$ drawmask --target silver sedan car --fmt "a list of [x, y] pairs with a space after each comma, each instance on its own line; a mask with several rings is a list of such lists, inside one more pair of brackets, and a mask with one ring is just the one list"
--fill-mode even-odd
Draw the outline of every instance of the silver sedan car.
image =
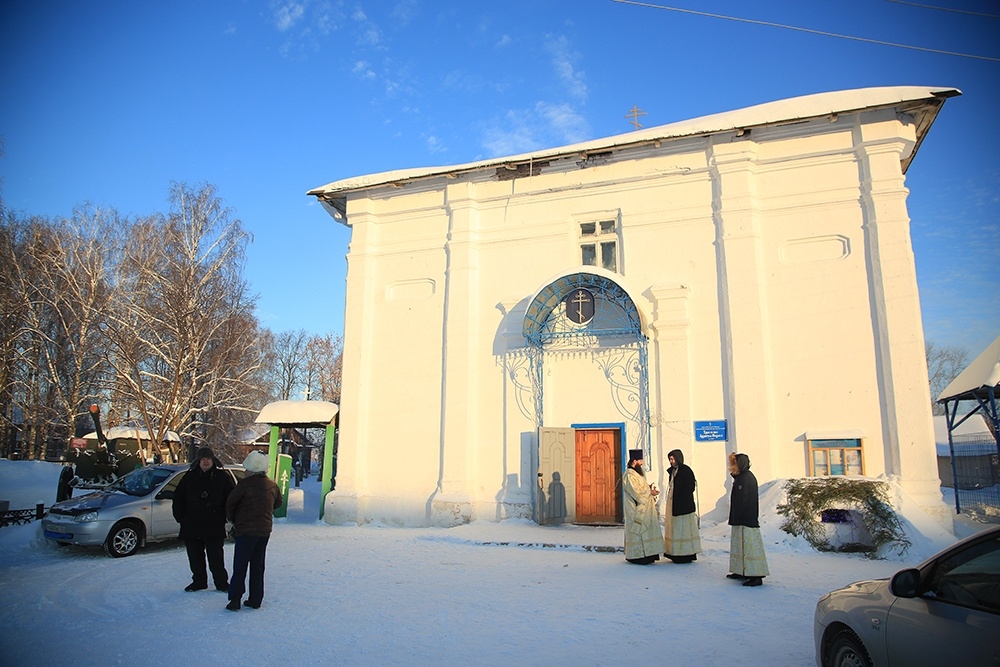
[[[179, 525], [172, 516], [173, 491], [190, 466], [186, 464], [168, 464], [140, 468], [124, 476], [101, 490], [54, 504], [41, 522], [45, 538], [59, 543], [92, 546], [103, 546], [106, 552], [113, 557], [129, 556], [148, 541], [168, 539], [179, 535]], [[247, 473], [242, 467], [226, 467], [236, 482]]]
[[1000, 665], [1000, 527], [993, 527], [959, 542], [932, 557], [915, 568], [902, 570], [889, 579], [861, 581], [824, 595], [817, 604], [814, 620], [815, 661], [819, 667], [910, 667], [950, 665]]

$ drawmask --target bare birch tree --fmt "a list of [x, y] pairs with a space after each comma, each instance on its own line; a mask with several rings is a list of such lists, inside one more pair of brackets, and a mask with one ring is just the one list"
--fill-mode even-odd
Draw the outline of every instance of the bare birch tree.
[[313, 336], [309, 338], [306, 347], [305, 378], [306, 386], [311, 397], [339, 404], [341, 395], [341, 372], [343, 343], [341, 335], [331, 333], [321, 336]]
[[108, 252], [106, 238], [114, 236], [118, 218], [114, 212], [90, 208], [76, 210], [72, 219], [49, 222], [35, 217], [23, 227], [23, 237], [16, 255], [4, 262], [11, 286], [20, 300], [20, 326], [11, 343], [16, 346], [25, 379], [22, 395], [32, 436], [32, 449], [44, 458], [49, 440], [54, 437], [63, 443], [75, 433], [77, 424], [99, 392], [105, 376], [101, 314], [108, 299], [108, 286], [104, 273]]
[[937, 398], [950, 382], [968, 366], [968, 350], [957, 346], [949, 346], [941, 347], [930, 341], [926, 341], [925, 348], [933, 413], [937, 415], [944, 414], [944, 408], [937, 403]]
[[297, 331], [287, 331], [274, 335], [271, 359], [272, 364], [271, 373], [277, 392], [278, 400], [292, 400], [299, 397], [294, 395], [305, 387], [306, 357], [309, 338], [306, 332], [301, 329]]
[[18, 281], [18, 258], [23, 248], [22, 242], [24, 227], [4, 205], [0, 197], [0, 455], [8, 457], [12, 455], [19, 431], [21, 409], [16, 400], [19, 374], [22, 368], [20, 353], [21, 336], [23, 329], [25, 304], [20, 291], [14, 286]]
[[[225, 411], [250, 412], [248, 399], [255, 395], [260, 366], [256, 319], [253, 313], [255, 298], [249, 294], [242, 273], [246, 246], [250, 238], [239, 220], [233, 218], [209, 184], [195, 190], [177, 183], [170, 189], [171, 212], [166, 216], [153, 216], [137, 223], [125, 243], [118, 278], [121, 288], [108, 333], [112, 346], [111, 360], [115, 367], [125, 402], [135, 410], [137, 419], [144, 423], [155, 443], [164, 442], [168, 431], [175, 431], [192, 441], [220, 437], [218, 428], [210, 429], [211, 419]], [[186, 459], [175, 442], [168, 445], [175, 460]]]

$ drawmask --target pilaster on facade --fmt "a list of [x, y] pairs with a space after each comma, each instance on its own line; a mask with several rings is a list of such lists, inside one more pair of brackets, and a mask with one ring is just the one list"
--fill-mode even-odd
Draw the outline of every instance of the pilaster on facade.
[[883, 413], [883, 443], [887, 475], [899, 475], [902, 487], [925, 508], [940, 505], [940, 483], [932, 449], [925, 441], [933, 435], [933, 420], [927, 388], [927, 369], [915, 269], [906, 204], [907, 191], [901, 164], [916, 144], [912, 125], [893, 118], [880, 123], [862, 125], [856, 132], [867, 263], [869, 270], [871, 307], [875, 326], [878, 383]]
[[473, 491], [472, 479], [476, 461], [476, 448], [481, 436], [479, 431], [480, 371], [481, 350], [475, 345], [481, 338], [479, 243], [480, 214], [475, 196], [475, 185], [470, 183], [448, 184], [446, 195], [446, 213], [448, 217], [448, 233], [445, 249], [446, 256], [445, 295], [443, 319], [444, 335], [442, 354], [442, 385], [441, 474], [439, 491], [432, 502], [435, 524], [444, 525], [471, 520]]
[[661, 452], [666, 452], [676, 448], [685, 449], [690, 453], [691, 438], [690, 431], [669, 427], [673, 424], [691, 425], [693, 419], [692, 406], [691, 341], [692, 327], [689, 312], [690, 287], [679, 284], [652, 285], [646, 293], [652, 305], [653, 319], [649, 326], [653, 334], [651, 345], [651, 355], [653, 379], [649, 384], [654, 391], [651, 401], [651, 425], [655, 430]]
[[357, 444], [369, 441], [370, 414], [376, 409], [372, 389], [375, 385], [371, 376], [379, 369], [373, 347], [364, 343], [372, 338], [375, 328], [376, 313], [373, 304], [378, 302], [377, 259], [372, 253], [377, 217], [363, 208], [368, 199], [351, 201], [362, 210], [351, 210], [352, 243], [348, 259], [347, 287], [345, 297], [345, 331], [357, 331], [359, 335], [345, 336], [342, 373], [345, 386], [355, 387], [356, 391], [345, 393], [341, 401], [341, 420], [338, 462], [337, 490], [349, 493], [358, 492], [364, 493], [368, 486], [367, 472], [373, 468], [368, 458], [370, 450]]
[[[723, 396], [730, 433], [730, 447], [737, 452], [742, 447], [769, 452], [764, 461], [758, 456], [754, 464], [766, 479], [771, 475], [774, 441], [773, 432], [771, 345], [759, 206], [757, 192], [757, 144], [749, 138], [728, 141], [725, 137], [716, 137], [709, 147], [708, 159], [713, 189], [713, 212], [716, 229], [723, 352]], [[760, 387], [758, 392], [737, 391], [737, 387]]]
[[[504, 518], [531, 517], [534, 498], [536, 465], [532, 453], [537, 447], [533, 440], [537, 427], [533, 420], [531, 374], [529, 359], [522, 329], [524, 310], [517, 308], [523, 299], [518, 297], [510, 297], [496, 304], [496, 308], [503, 315], [498, 327], [499, 348], [495, 350], [501, 376], [502, 388], [502, 429], [504, 486], [500, 511]], [[526, 447], [524, 442], [526, 435], [532, 438], [531, 446]]]

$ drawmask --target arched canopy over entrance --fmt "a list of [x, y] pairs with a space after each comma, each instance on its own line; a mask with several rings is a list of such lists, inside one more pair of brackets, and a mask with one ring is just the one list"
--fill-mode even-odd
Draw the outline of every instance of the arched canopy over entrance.
[[531, 379], [537, 427], [545, 427], [543, 366], [547, 356], [565, 354], [578, 356], [581, 351], [588, 355], [606, 379], [610, 397], [619, 414], [626, 418], [632, 446], [647, 449], [649, 440], [648, 374], [646, 324], [648, 319], [644, 317], [630, 291], [622, 285], [622, 276], [594, 267], [579, 267], [553, 278], [533, 296], [526, 310], [522, 328], [531, 365]]
[[597, 267], [579, 267], [550, 280], [531, 300], [525, 314], [522, 332], [529, 344], [539, 347], [557, 338], [598, 335], [606, 337], [645, 338], [647, 317], [638, 308], [636, 299], [622, 283], [622, 277]]

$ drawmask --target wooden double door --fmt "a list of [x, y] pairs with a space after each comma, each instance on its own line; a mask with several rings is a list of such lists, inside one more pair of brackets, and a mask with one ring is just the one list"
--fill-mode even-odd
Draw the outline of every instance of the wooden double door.
[[539, 453], [539, 518], [542, 523], [572, 523], [598, 525], [622, 523], [622, 502], [620, 488], [622, 466], [621, 431], [617, 428], [603, 428], [553, 429], [541, 429]]

